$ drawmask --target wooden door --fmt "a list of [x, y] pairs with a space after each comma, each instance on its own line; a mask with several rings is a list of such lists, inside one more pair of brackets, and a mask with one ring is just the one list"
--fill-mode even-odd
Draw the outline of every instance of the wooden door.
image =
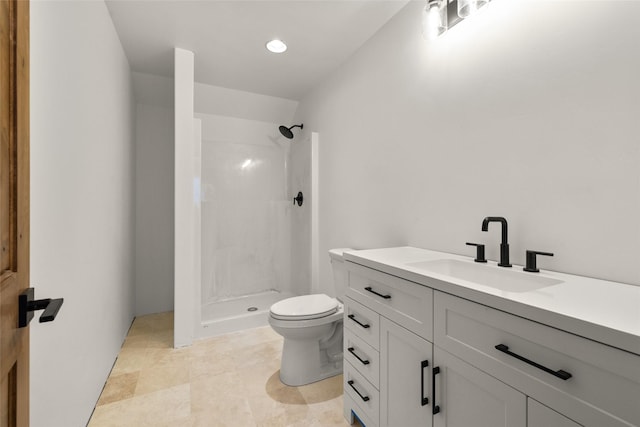
[[432, 354], [432, 344], [419, 336], [385, 318], [381, 318], [380, 325], [380, 427], [432, 427], [431, 371], [433, 359]]
[[527, 427], [527, 410], [526, 396], [515, 389], [459, 359], [434, 345], [434, 365], [439, 368], [440, 373], [436, 377], [434, 403], [440, 407], [440, 412], [433, 416], [433, 427]]
[[0, 383], [0, 426], [29, 426], [29, 327], [18, 328], [18, 295], [29, 285], [29, 2], [24, 0], [0, 0]]

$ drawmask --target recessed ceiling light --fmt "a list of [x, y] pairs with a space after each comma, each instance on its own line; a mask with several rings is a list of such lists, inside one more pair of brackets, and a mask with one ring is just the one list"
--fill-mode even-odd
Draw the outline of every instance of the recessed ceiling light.
[[287, 50], [287, 46], [283, 41], [276, 39], [275, 39], [266, 43], [266, 47], [270, 52], [277, 53], [282, 53], [286, 51]]

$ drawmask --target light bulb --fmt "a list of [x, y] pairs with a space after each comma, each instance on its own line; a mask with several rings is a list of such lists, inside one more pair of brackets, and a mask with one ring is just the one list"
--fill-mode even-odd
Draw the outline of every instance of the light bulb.
[[270, 52], [277, 53], [282, 53], [286, 51], [287, 50], [287, 46], [283, 41], [276, 39], [274, 39], [266, 43], [266, 47]]
[[447, 4], [448, 0], [430, 0], [423, 11], [422, 22], [422, 30], [423, 38], [428, 39], [434, 39], [446, 32], [447, 28]]

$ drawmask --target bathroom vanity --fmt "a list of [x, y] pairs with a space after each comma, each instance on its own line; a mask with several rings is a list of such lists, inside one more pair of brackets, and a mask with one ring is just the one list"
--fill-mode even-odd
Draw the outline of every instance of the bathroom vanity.
[[344, 305], [344, 416], [352, 423], [354, 414], [368, 427], [471, 427], [599, 427], [640, 426], [640, 287], [554, 272], [526, 273], [521, 267], [501, 268], [492, 263], [480, 264], [466, 257], [408, 247], [346, 252], [347, 288]]

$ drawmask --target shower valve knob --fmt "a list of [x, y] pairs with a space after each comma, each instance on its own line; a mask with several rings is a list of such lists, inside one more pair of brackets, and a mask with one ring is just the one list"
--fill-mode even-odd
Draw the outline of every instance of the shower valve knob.
[[297, 197], [293, 198], [293, 204], [295, 205], [297, 201], [298, 206], [302, 206], [303, 202], [303, 194], [302, 192], [298, 192]]

